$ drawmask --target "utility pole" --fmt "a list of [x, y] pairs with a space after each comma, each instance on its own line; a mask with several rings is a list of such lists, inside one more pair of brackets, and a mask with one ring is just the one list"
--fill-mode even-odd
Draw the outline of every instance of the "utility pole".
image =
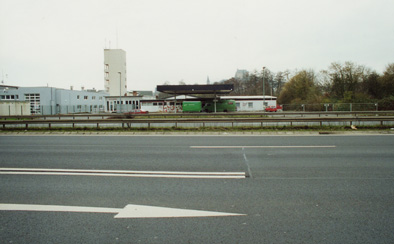
[[120, 85], [119, 86], [120, 91], [119, 89], [119, 107], [118, 111], [119, 109], [118, 113], [121, 113], [121, 72], [118, 72], [120, 76], [119, 81]]
[[262, 73], [263, 77], [263, 112], [265, 112], [265, 67], [263, 67], [263, 75]]

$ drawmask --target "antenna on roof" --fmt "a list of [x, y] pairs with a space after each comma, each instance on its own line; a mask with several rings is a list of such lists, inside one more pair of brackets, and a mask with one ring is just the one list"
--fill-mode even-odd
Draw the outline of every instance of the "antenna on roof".
[[116, 28], [116, 49], [118, 49], [118, 28]]

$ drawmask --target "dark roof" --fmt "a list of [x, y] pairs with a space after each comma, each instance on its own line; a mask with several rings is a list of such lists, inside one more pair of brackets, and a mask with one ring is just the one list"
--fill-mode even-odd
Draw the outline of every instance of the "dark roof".
[[218, 85], [161, 85], [157, 86], [157, 91], [169, 94], [176, 95], [192, 95], [200, 97], [200, 96], [205, 97], [209, 96], [210, 97], [214, 97], [217, 95], [221, 95], [228, 94], [233, 91], [235, 85], [231, 84], [220, 84]]

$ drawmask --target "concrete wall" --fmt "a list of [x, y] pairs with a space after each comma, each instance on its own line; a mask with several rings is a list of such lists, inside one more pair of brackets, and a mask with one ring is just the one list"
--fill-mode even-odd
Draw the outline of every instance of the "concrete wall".
[[4, 101], [0, 102], [0, 115], [3, 116], [31, 115], [30, 108], [30, 103], [25, 101]]

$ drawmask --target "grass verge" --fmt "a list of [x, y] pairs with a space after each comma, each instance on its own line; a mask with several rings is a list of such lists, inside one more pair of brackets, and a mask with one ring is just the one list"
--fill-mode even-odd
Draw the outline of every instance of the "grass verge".
[[[0, 129], [0, 132], [24, 132], [29, 131], [34, 132], [76, 132], [80, 131], [89, 132], [264, 132], [297, 131], [326, 131], [330, 132], [337, 131], [355, 131], [349, 126], [306, 126], [266, 126], [262, 127], [252, 126], [216, 127], [167, 127], [133, 127], [129, 128], [127, 127], [123, 128], [117, 127], [103, 127], [99, 128], [93, 127], [78, 127], [74, 128], [66, 127], [53, 127], [49, 129], [48, 127], [29, 127], [28, 129], [24, 128], [12, 128]], [[393, 131], [393, 126], [357, 126], [357, 131]]]

